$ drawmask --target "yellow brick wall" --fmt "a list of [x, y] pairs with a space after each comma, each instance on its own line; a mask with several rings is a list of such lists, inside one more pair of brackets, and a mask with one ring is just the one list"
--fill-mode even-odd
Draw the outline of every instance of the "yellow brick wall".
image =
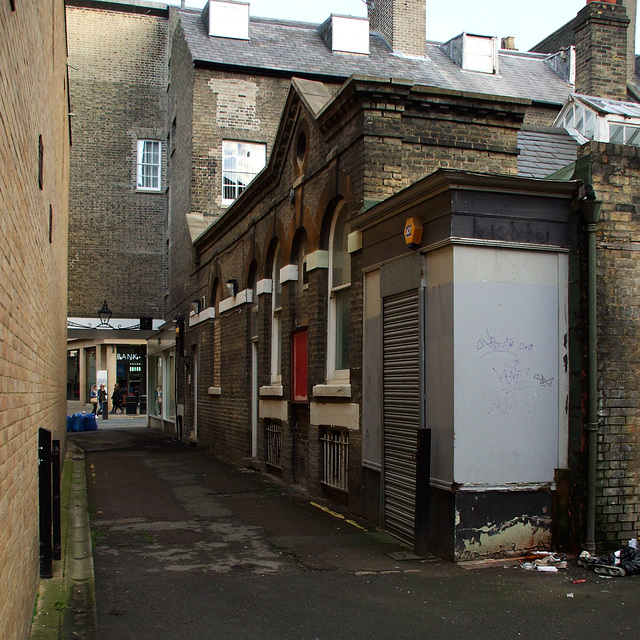
[[[66, 51], [63, 0], [23, 0], [0, 2], [0, 192], [0, 577], [0, 640], [22, 640], [28, 637], [38, 579], [39, 564], [37, 435], [40, 427], [51, 430], [54, 438], [64, 441], [66, 406], [66, 282], [68, 169], [69, 147], [66, 72]], [[38, 150], [42, 136], [42, 154]]]

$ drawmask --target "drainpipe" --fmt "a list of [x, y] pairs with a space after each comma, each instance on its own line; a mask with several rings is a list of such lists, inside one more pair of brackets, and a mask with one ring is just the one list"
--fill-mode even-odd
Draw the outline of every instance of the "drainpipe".
[[585, 428], [588, 434], [588, 463], [587, 486], [587, 513], [585, 550], [591, 553], [595, 552], [595, 518], [596, 496], [597, 442], [598, 429], [597, 398], [598, 387], [597, 382], [597, 324], [596, 283], [596, 233], [602, 202], [598, 200], [585, 200], [580, 203], [587, 223], [588, 255], [588, 338], [589, 360], [589, 388], [588, 421]]

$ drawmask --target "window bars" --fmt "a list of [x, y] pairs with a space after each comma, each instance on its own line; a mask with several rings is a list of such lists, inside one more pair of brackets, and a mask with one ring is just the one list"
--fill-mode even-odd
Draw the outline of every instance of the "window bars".
[[344, 491], [348, 491], [348, 456], [349, 436], [347, 432], [333, 429], [328, 429], [321, 434], [322, 452], [322, 483], [337, 489]]
[[280, 423], [274, 422], [267, 422], [265, 426], [266, 436], [266, 462], [270, 465], [280, 468], [281, 464], [282, 436], [282, 431]]

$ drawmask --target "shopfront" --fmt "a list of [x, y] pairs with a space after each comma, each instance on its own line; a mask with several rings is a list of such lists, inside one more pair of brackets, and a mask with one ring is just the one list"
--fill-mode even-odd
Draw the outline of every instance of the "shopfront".
[[126, 346], [118, 346], [116, 353], [116, 382], [122, 390], [126, 391], [128, 397], [135, 396], [138, 401], [146, 395], [146, 346]]
[[176, 380], [175, 375], [175, 324], [168, 323], [159, 331], [147, 341], [147, 374], [148, 404], [149, 426], [160, 428], [170, 433], [175, 433], [176, 412], [175, 397]]

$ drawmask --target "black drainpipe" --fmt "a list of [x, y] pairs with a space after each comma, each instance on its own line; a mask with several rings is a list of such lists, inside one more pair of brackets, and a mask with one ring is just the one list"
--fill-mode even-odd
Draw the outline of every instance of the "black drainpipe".
[[595, 527], [597, 451], [598, 419], [597, 351], [597, 297], [596, 248], [596, 234], [602, 201], [594, 200], [582, 200], [581, 206], [587, 225], [588, 254], [588, 341], [589, 361], [588, 365], [589, 383], [588, 394], [589, 398], [588, 407], [588, 421], [585, 427], [588, 435], [587, 508], [586, 537], [584, 548], [590, 553], [595, 552]]

